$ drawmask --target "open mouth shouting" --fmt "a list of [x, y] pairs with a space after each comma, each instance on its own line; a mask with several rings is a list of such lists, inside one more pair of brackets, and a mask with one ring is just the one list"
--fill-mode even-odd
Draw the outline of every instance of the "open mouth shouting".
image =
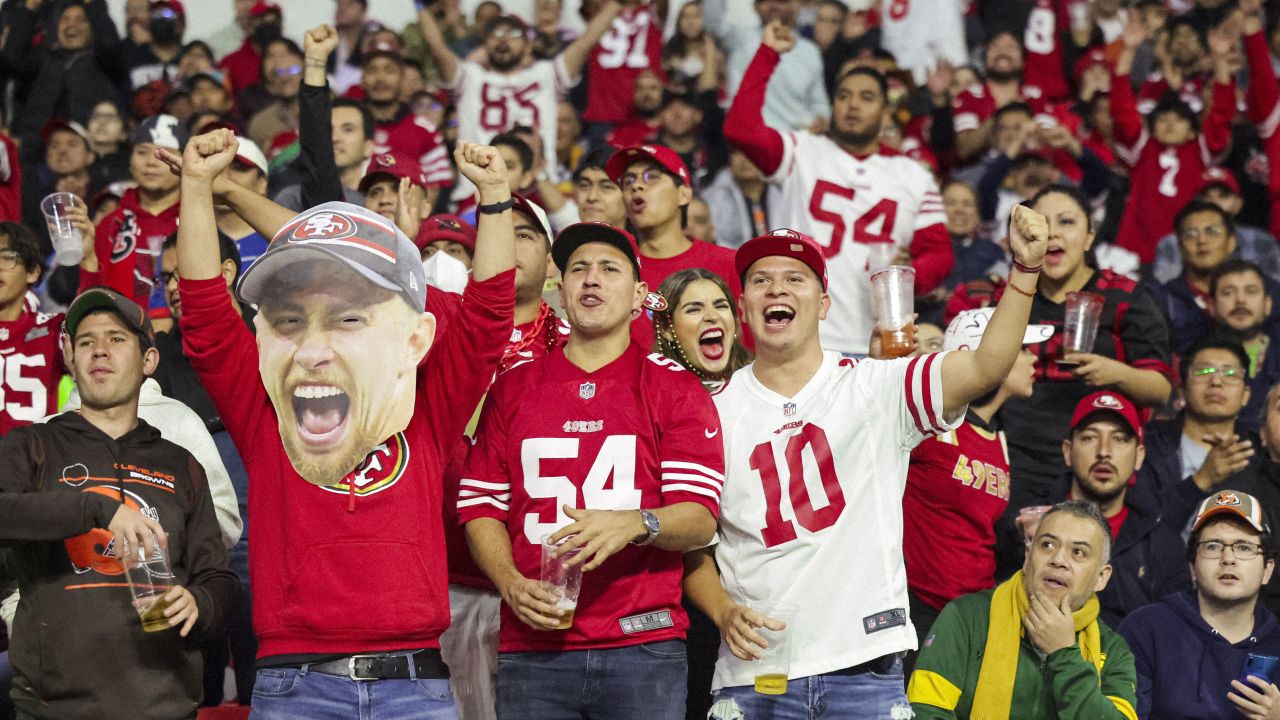
[[348, 414], [350, 407], [350, 398], [343, 390], [331, 385], [312, 384], [295, 386], [292, 396], [292, 405], [299, 436], [310, 449], [323, 450], [331, 448], [339, 443], [346, 434]]
[[1050, 264], [1056, 265], [1062, 262], [1065, 254], [1065, 248], [1059, 245], [1051, 245], [1048, 248], [1045, 255], [1045, 261]]
[[725, 354], [725, 334], [723, 329], [719, 328], [709, 328], [701, 333], [699, 337], [699, 351], [703, 358], [713, 361], [723, 358]]
[[787, 328], [795, 318], [795, 310], [787, 305], [779, 304], [773, 304], [765, 308], [763, 315], [766, 329], [771, 330], [782, 330]]

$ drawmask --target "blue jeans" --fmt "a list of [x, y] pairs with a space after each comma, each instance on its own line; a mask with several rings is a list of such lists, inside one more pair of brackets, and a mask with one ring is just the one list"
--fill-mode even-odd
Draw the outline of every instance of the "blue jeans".
[[897, 661], [887, 675], [867, 672], [856, 675], [819, 675], [788, 680], [787, 693], [780, 695], [757, 694], [752, 686], [725, 687], [714, 694], [709, 720], [909, 720], [913, 715], [906, 697], [901, 661]]
[[614, 649], [553, 652], [500, 653], [498, 657], [497, 698], [499, 720], [681, 720], [685, 712], [687, 667], [684, 641], [669, 640]]
[[368, 681], [356, 681], [346, 677], [313, 672], [304, 668], [264, 668], [257, 671], [254, 689], [251, 716], [252, 720], [393, 720], [459, 720], [447, 679], [391, 679]]

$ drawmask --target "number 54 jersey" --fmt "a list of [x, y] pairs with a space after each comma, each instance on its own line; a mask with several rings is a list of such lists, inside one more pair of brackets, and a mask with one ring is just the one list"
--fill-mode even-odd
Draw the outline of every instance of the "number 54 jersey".
[[[539, 579], [542, 538], [573, 522], [562, 507], [604, 510], [640, 510], [690, 502], [700, 504], [716, 516], [724, 477], [720, 422], [710, 397], [696, 377], [672, 360], [632, 345], [620, 358], [591, 373], [569, 363], [561, 349], [508, 371], [495, 382], [483, 411], [478, 431], [460, 479], [457, 504], [460, 523], [488, 517], [506, 523], [516, 568], [527, 578]], [[685, 637], [687, 618], [681, 607], [682, 553], [629, 544], [584, 577], [572, 627], [564, 631], [537, 631], [519, 621], [504, 603], [498, 644], [503, 652], [607, 649]]]
[[[951, 422], [944, 421], [941, 376], [943, 353], [889, 361], [867, 360], [856, 363], [828, 351], [819, 370], [797, 394], [788, 399], [763, 386], [753, 374], [753, 365], [740, 370], [714, 399], [725, 434], [726, 473], [716, 556], [726, 590], [738, 604], [779, 600], [795, 607], [787, 621], [791, 650], [790, 678], [806, 677], [845, 668], [891, 653], [916, 648], [916, 636], [908, 615], [907, 585], [902, 548], [902, 502], [911, 450], [927, 437], [950, 429], [963, 420], [963, 411]], [[752, 684], [754, 676], [753, 663], [737, 660], [722, 642], [712, 688]]]

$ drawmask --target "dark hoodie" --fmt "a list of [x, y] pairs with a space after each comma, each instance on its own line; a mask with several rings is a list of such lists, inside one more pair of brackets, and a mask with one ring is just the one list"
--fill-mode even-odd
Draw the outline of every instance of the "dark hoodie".
[[[154, 718], [167, 720], [194, 717], [202, 694], [200, 638], [219, 626], [238, 601], [238, 580], [230, 570], [203, 469], [187, 451], [160, 437], [160, 432], [140, 419], [136, 428], [114, 440], [76, 413], [65, 413], [44, 424], [15, 429], [0, 441], [0, 547], [11, 548], [9, 562], [21, 590], [10, 654], [15, 673], [12, 696], [19, 710], [39, 718], [69, 719]], [[122, 501], [159, 521], [168, 534], [168, 548], [177, 583], [189, 589], [200, 613], [192, 635], [182, 639], [176, 629], [146, 634], [142, 629], [119, 561], [110, 556], [114, 538], [105, 530]]]
[[1195, 591], [1174, 594], [1131, 613], [1117, 629], [1134, 654], [1138, 680], [1137, 695], [1139, 717], [1165, 720], [1218, 718], [1236, 720], [1241, 716], [1226, 695], [1232, 689], [1231, 680], [1237, 678], [1244, 666], [1248, 654], [1280, 656], [1280, 621], [1259, 602], [1256, 607], [1252, 636], [1232, 645], [1201, 617]]

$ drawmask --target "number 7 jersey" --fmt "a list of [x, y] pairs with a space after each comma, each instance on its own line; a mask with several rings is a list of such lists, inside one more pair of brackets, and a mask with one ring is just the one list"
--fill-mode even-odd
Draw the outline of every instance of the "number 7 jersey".
[[891, 244], [895, 251], [910, 250], [917, 231], [945, 223], [945, 216], [937, 184], [930, 173], [916, 161], [883, 145], [878, 152], [861, 158], [846, 151], [829, 138], [805, 132], [783, 133], [783, 159], [769, 181], [782, 191], [769, 195], [769, 218], [774, 227], [792, 228], [816, 239], [829, 263], [831, 310], [820, 326], [823, 348], [849, 353], [866, 353], [874, 322], [868, 273], [871, 244]]
[[[791, 647], [790, 678], [800, 678], [833, 671], [917, 646], [908, 614], [907, 587], [902, 548], [903, 527], [902, 502], [911, 450], [927, 437], [950, 429], [963, 420], [963, 411], [950, 424], [943, 419], [941, 369], [944, 353], [887, 361], [845, 359], [828, 351], [818, 372], [790, 399], [777, 394], [757, 381], [752, 366], [739, 370], [714, 398], [724, 433], [726, 467], [716, 558], [726, 590], [738, 604], [769, 600], [791, 603], [795, 609], [788, 621]], [[736, 659], [722, 642], [712, 688], [752, 684], [754, 675], [752, 663]]]

